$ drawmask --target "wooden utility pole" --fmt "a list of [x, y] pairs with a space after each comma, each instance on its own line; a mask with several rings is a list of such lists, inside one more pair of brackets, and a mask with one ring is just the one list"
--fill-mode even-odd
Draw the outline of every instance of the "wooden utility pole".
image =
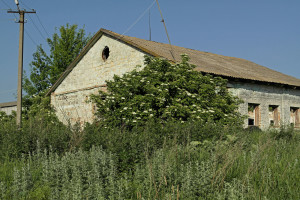
[[17, 113], [16, 120], [17, 126], [21, 127], [22, 111], [22, 87], [23, 67], [23, 55], [24, 35], [24, 22], [25, 24], [24, 16], [25, 18], [25, 13], [36, 13], [36, 11], [35, 10], [29, 11], [24, 10], [26, 9], [20, 10], [18, 3], [17, 5], [19, 9], [15, 11], [11, 10], [6, 11], [9, 13], [18, 13], [20, 16], [20, 18], [18, 22], [16, 23], [20, 23], [19, 38], [19, 49], [18, 68], [18, 79], [17, 98]]

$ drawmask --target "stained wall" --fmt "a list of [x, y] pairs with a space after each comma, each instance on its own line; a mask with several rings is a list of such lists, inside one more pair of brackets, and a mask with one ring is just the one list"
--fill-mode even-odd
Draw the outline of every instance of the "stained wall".
[[[59, 119], [66, 124], [70, 123], [74, 125], [77, 121], [82, 124], [85, 122], [92, 122], [94, 118], [95, 106], [90, 102], [89, 102], [91, 94], [97, 94], [99, 90], [105, 90], [106, 80], [112, 80], [114, 75], [121, 75], [134, 69], [138, 65], [143, 65], [144, 59], [144, 53], [122, 42], [104, 35], [103, 35], [84, 56], [64, 80], [51, 95], [51, 103], [55, 109]], [[102, 57], [102, 52], [106, 45], [109, 49], [109, 58], [105, 61]]]
[[[259, 114], [258, 125], [260, 128], [265, 129], [269, 128], [271, 124], [271, 120], [274, 120], [274, 116], [279, 118], [279, 125], [287, 125], [291, 123], [291, 108], [300, 108], [300, 90], [270, 84], [256, 83], [234, 82], [230, 82], [230, 86], [229, 90], [236, 96], [243, 100], [243, 103], [240, 105], [239, 110], [240, 113], [246, 116], [254, 110], [249, 109], [249, 105], [258, 105], [259, 109], [258, 110]], [[245, 127], [248, 126], [248, 117], [244, 123]], [[274, 108], [272, 111], [272, 107], [277, 107], [278, 111], [274, 112]], [[273, 111], [275, 115], [271, 115]]]

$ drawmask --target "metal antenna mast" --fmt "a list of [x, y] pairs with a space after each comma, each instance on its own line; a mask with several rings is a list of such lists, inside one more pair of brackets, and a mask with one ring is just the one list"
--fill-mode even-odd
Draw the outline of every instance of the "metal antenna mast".
[[163, 17], [162, 12], [159, 5], [158, 0], [156, 0], [158, 6], [158, 10], [159, 9], [162, 20], [161, 22], [163, 22], [164, 26], [168, 39], [170, 45], [171, 51], [170, 50], [173, 60], [174, 58], [174, 63], [176, 61], [173, 53], [173, 50], [170, 39], [167, 29], [165, 22]]
[[149, 8], [149, 39], [151, 42], [151, 12]]
[[8, 10], [7, 13], [18, 13], [20, 17], [19, 21], [17, 23], [21, 24], [20, 25], [19, 36], [19, 49], [18, 68], [18, 80], [17, 99], [17, 113], [16, 122], [18, 127], [21, 127], [22, 111], [22, 87], [23, 67], [23, 56], [24, 36], [24, 25], [25, 21], [24, 19], [25, 13], [36, 13], [36, 11], [35, 10], [29, 11], [24, 10], [26, 9], [20, 9], [18, 0], [15, 0], [15, 4], [17, 5], [18, 9], [19, 10]]

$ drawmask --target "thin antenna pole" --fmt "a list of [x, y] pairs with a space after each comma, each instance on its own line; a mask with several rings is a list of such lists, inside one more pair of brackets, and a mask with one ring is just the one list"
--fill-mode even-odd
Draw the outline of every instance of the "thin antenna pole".
[[149, 39], [151, 42], [151, 12], [149, 9]]
[[170, 51], [172, 56], [174, 60], [175, 61], [176, 61], [174, 55], [173, 54], [173, 50], [170, 39], [167, 29], [165, 22], [163, 17], [162, 12], [159, 5], [158, 0], [156, 0], [158, 6], [158, 10], [159, 9], [162, 20], [161, 22], [163, 22], [164, 26], [167, 36], [171, 49], [171, 51]]

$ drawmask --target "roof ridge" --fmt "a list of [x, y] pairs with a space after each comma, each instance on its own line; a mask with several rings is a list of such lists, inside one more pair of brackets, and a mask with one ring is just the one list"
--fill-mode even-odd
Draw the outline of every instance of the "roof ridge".
[[[300, 79], [293, 77], [245, 59], [217, 54], [179, 46], [173, 45], [172, 46], [173, 53], [171, 51], [169, 44], [139, 38], [120, 34], [107, 29], [101, 28], [92, 38], [70, 65], [69, 65], [65, 71], [47, 93], [46, 95], [50, 95], [73, 69], [81, 59], [100, 38], [105, 34], [117, 40], [127, 44], [155, 57], [161, 57], [175, 63], [180, 61], [180, 54], [189, 54], [191, 64], [197, 65], [197, 71], [200, 71], [230, 78], [246, 79], [256, 81], [274, 83], [297, 87], [300, 87]], [[265, 73], [266, 74], [259, 74], [259, 70]], [[278, 78], [273, 78], [272, 75], [275, 76]], [[174, 57], [170, 55], [175, 54]], [[230, 68], [234, 68], [231, 71]]]

